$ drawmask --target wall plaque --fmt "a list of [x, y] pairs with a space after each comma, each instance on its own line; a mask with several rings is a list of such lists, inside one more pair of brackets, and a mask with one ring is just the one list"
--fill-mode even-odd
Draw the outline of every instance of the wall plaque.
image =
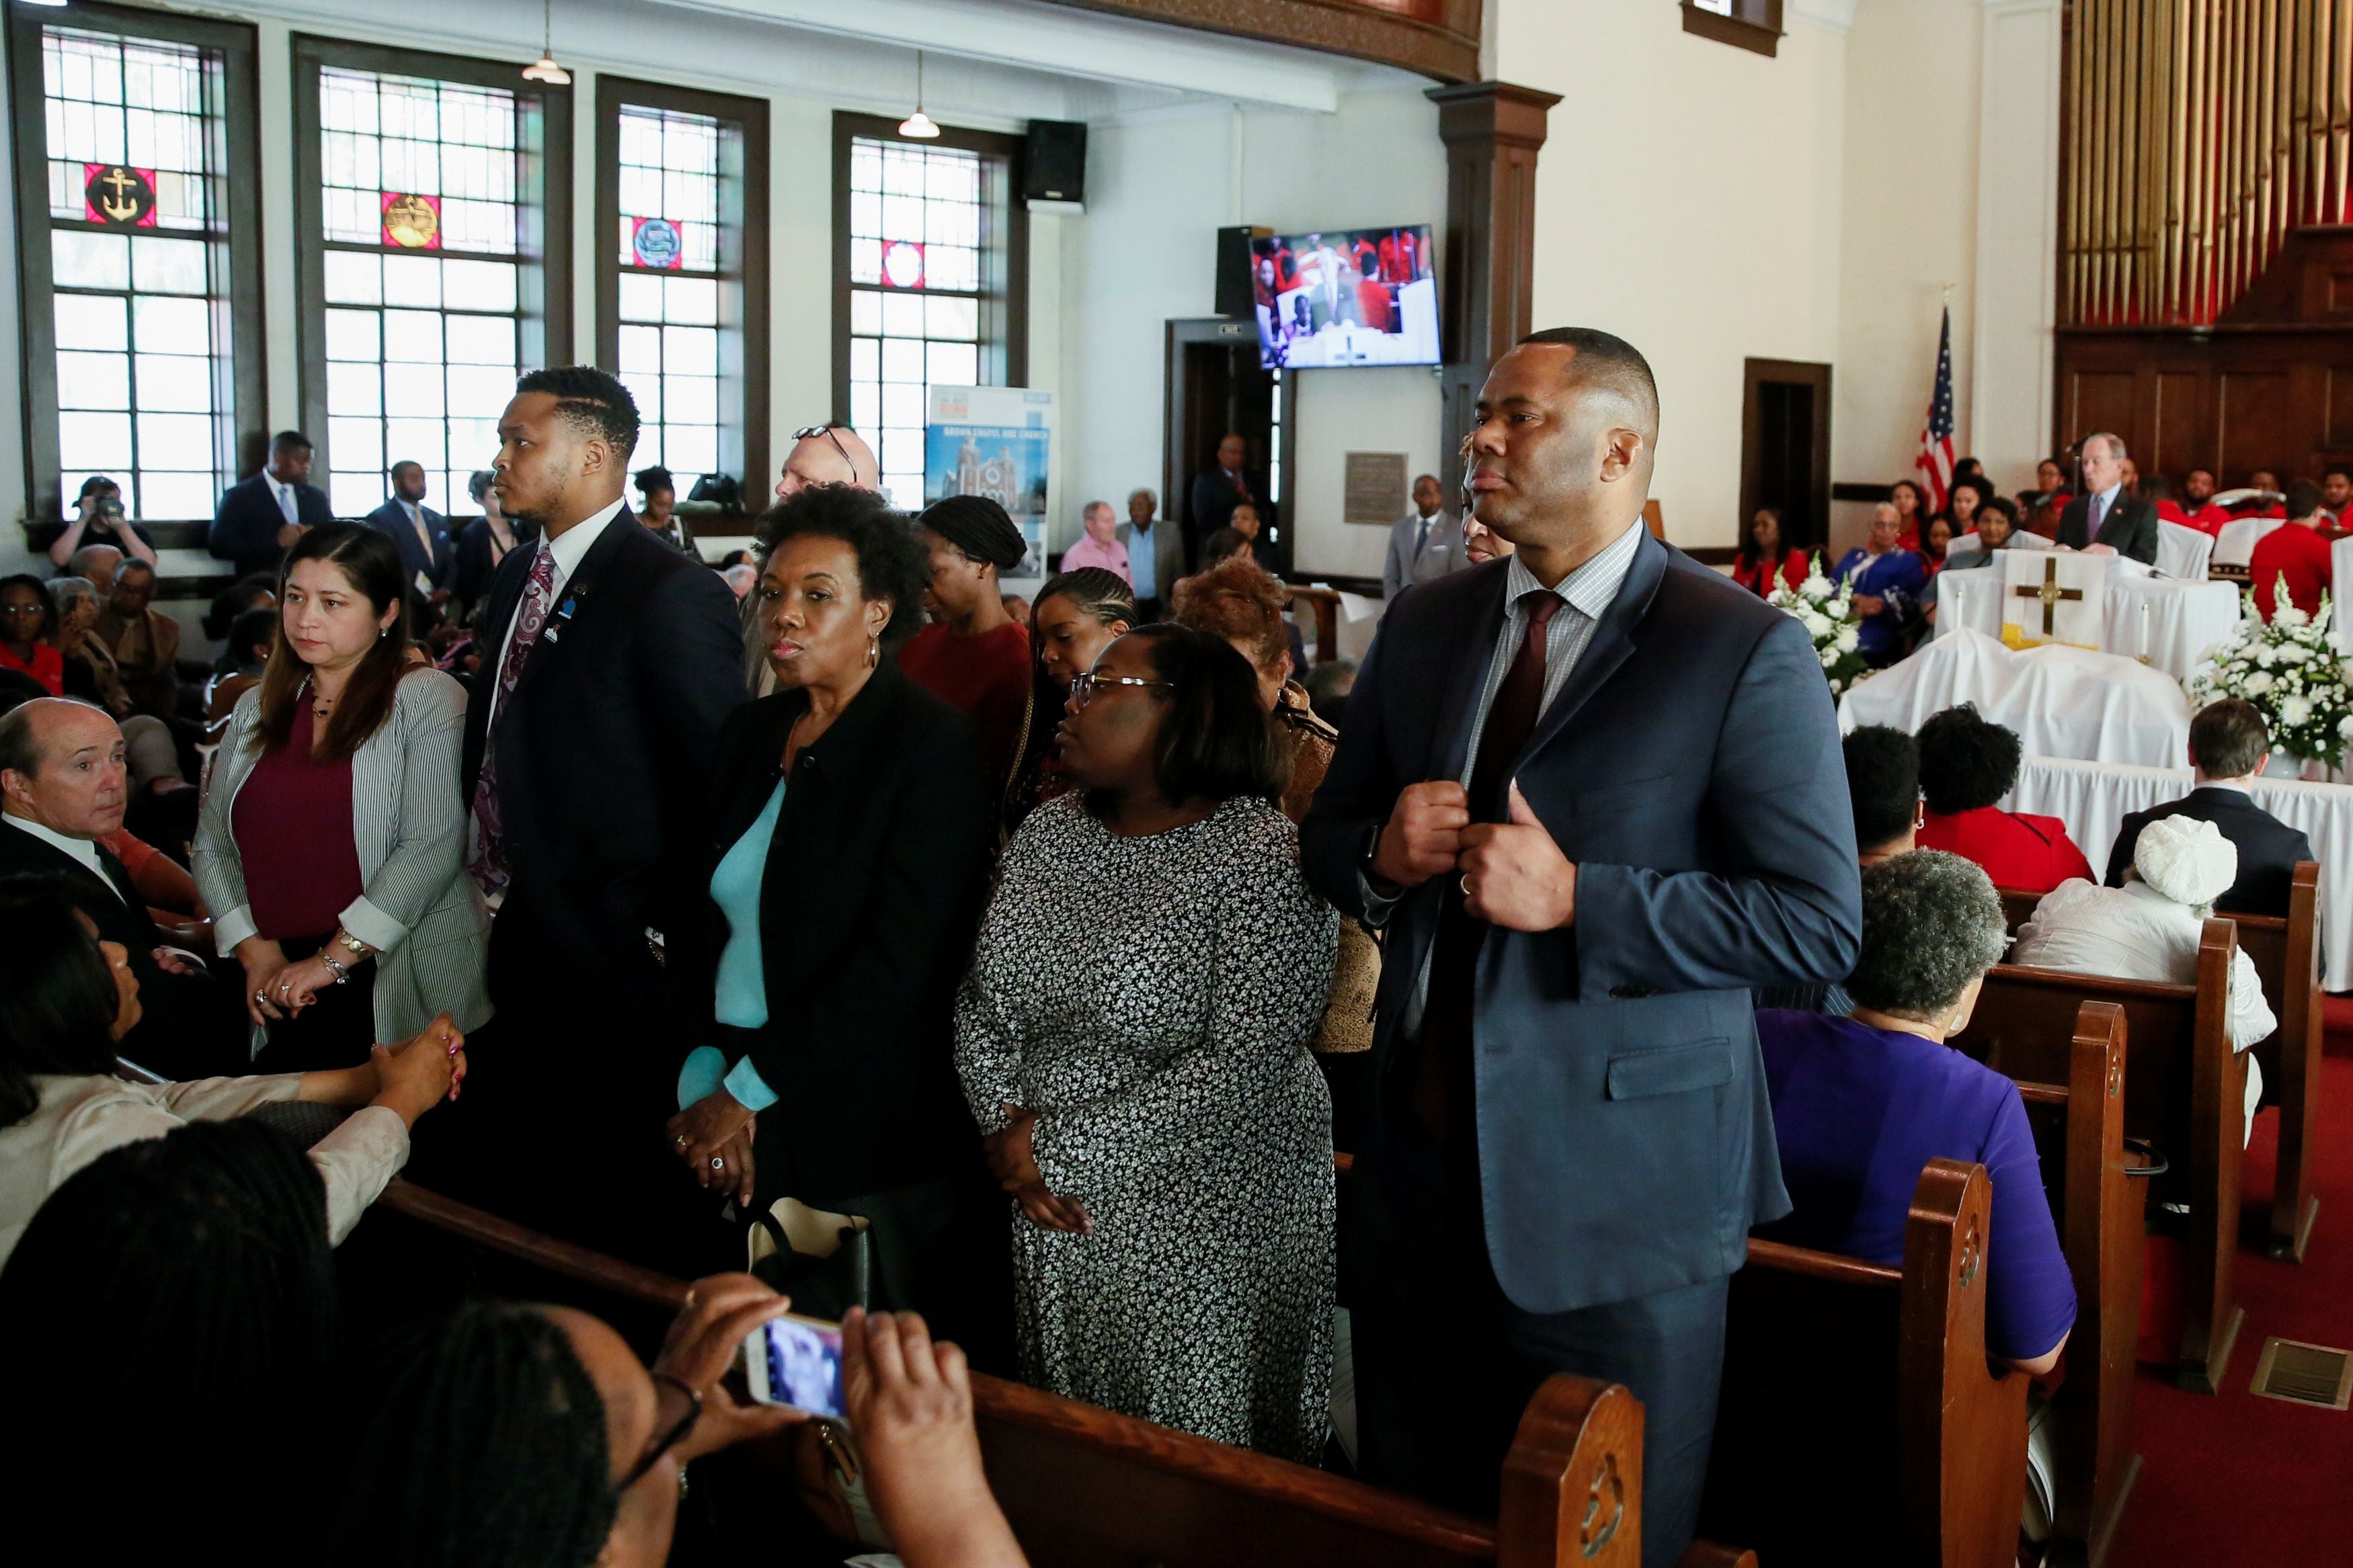
[[1409, 504], [1406, 455], [1402, 453], [1351, 452], [1345, 453], [1344, 521], [1352, 524], [1389, 524], [1401, 516]]

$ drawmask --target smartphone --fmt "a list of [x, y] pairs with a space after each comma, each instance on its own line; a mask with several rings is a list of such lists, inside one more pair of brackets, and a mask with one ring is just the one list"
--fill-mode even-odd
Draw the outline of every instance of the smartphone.
[[839, 1419], [847, 1414], [843, 1396], [842, 1333], [839, 1324], [787, 1315], [765, 1323], [752, 1332], [743, 1347], [744, 1371], [752, 1397], [760, 1403], [786, 1405], [813, 1415]]

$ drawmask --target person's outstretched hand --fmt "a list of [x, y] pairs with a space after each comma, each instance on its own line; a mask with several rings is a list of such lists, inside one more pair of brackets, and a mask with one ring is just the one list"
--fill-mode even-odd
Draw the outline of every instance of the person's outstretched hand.
[[1027, 1561], [987, 1485], [976, 1433], [965, 1357], [954, 1343], [934, 1343], [919, 1314], [868, 1313], [854, 1308], [843, 1323], [845, 1401], [849, 1423], [866, 1464], [867, 1496], [893, 1548], [907, 1568], [1026, 1568]]
[[749, 1274], [732, 1273], [706, 1277], [693, 1283], [687, 1306], [672, 1322], [650, 1370], [680, 1380], [702, 1397], [701, 1417], [674, 1451], [681, 1465], [744, 1440], [761, 1436], [808, 1417], [785, 1405], [738, 1403], [721, 1383], [754, 1329], [788, 1310], [790, 1300]]

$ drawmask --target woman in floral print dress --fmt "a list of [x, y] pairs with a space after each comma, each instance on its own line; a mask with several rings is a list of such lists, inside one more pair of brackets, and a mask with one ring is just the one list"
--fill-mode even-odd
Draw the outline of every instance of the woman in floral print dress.
[[1282, 772], [1247, 662], [1221, 640], [1170, 625], [1133, 632], [1111, 645], [1072, 696], [1061, 725], [1062, 761], [1077, 789], [1037, 809], [1013, 840], [958, 1004], [957, 1067], [997, 1173], [1013, 1194], [1018, 1324], [1025, 1378], [1051, 1391], [1212, 1438], [1313, 1463], [1327, 1428], [1335, 1218], [1329, 1096], [1306, 1048], [1320, 1019], [1335, 950], [1335, 916], [1302, 879], [1293, 828], [1276, 808]]

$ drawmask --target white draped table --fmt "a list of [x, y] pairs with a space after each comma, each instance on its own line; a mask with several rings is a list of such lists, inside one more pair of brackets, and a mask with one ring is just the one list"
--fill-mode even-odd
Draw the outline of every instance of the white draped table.
[[1853, 686], [1837, 705], [1842, 731], [1877, 723], [1913, 732], [1931, 715], [1963, 702], [1973, 702], [1985, 717], [2019, 733], [2027, 754], [2168, 767], [2186, 760], [2191, 706], [2178, 681], [2132, 659], [2056, 644], [2021, 651], [1968, 627], [1933, 640], [1906, 659]]
[[[2029, 755], [2023, 762], [2017, 787], [2007, 805], [2013, 810], [2060, 817], [2097, 873], [2103, 873], [2125, 815], [2187, 795], [2194, 784], [2187, 768], [2139, 766]], [[2318, 858], [2320, 921], [2327, 990], [2353, 990], [2353, 907], [2345, 907], [2353, 895], [2353, 785], [2265, 778], [2257, 779], [2251, 793], [2256, 805], [2307, 836]]]
[[[2228, 582], [2190, 582], [2161, 577], [2118, 575], [2108, 585], [2101, 650], [2128, 658], [2147, 657], [2150, 666], [2179, 679], [2186, 678], [2211, 647], [2229, 637], [2240, 616], [2239, 589]], [[1998, 639], [2001, 634], [2005, 590], [2003, 568], [1997, 565], [1942, 573], [1938, 578], [1936, 630], [1939, 640], [1964, 626]]]

